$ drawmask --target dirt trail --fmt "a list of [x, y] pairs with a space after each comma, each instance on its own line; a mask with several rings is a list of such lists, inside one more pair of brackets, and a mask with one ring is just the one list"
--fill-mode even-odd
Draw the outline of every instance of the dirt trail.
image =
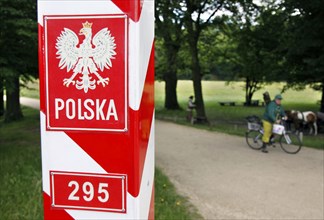
[[156, 163], [169, 177], [180, 193], [188, 197], [206, 219], [324, 219], [324, 186], [323, 182], [324, 168], [324, 151], [304, 148], [296, 155], [290, 155], [283, 152], [280, 147], [270, 148], [268, 155], [251, 149], [247, 145], [244, 138], [213, 132], [205, 131], [161, 121], [156, 121]]

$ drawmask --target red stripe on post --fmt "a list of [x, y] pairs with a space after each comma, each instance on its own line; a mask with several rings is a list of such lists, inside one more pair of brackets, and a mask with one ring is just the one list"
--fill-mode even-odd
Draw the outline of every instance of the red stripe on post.
[[144, 2], [144, 0], [112, 0], [113, 3], [117, 6], [126, 14], [135, 22], [137, 22], [139, 21], [142, 9], [142, 6]]
[[61, 209], [56, 209], [52, 208], [51, 199], [47, 194], [43, 192], [44, 208], [44, 217], [46, 217], [46, 220], [74, 220], [65, 210]]

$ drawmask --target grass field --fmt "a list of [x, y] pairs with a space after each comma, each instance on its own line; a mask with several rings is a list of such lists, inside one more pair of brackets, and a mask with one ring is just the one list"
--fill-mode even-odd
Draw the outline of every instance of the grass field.
[[38, 80], [34, 80], [34, 81], [29, 82], [25, 85], [26, 86], [21, 88], [21, 96], [26, 97], [34, 98], [39, 99], [40, 95], [39, 97], [39, 82]]
[[[25, 117], [22, 121], [5, 124], [0, 116], [0, 220], [43, 220], [42, 182], [41, 171], [41, 156], [40, 141], [39, 118], [39, 111], [24, 107], [22, 108]], [[177, 194], [174, 187], [163, 173], [158, 169], [156, 169], [155, 182], [155, 220], [170, 219], [198, 219], [202, 218], [197, 213], [196, 209], [191, 206], [186, 199]]]
[[[253, 115], [262, 116], [265, 107], [246, 107], [242, 105], [245, 100], [244, 82], [235, 82], [227, 84], [223, 81], [202, 81], [203, 93], [207, 117], [210, 123], [208, 126], [204, 125], [195, 125], [195, 127], [238, 135], [244, 135], [246, 128], [245, 116]], [[193, 90], [192, 81], [186, 80], [179, 80], [177, 89], [178, 101], [183, 110], [171, 111], [164, 109], [164, 82], [156, 81], [155, 86], [155, 98], [156, 118], [166, 120], [170, 120], [178, 123], [192, 126], [186, 120], [186, 109], [188, 97], [193, 94]], [[321, 93], [310, 88], [301, 91], [287, 90], [283, 95], [283, 99], [282, 104], [286, 110], [312, 111], [317, 112], [319, 109], [319, 101], [321, 98]], [[264, 92], [268, 91], [272, 97], [281, 91], [284, 85], [283, 83], [276, 83], [267, 86], [256, 92], [253, 99], [262, 102]], [[324, 149], [324, 135], [319, 135], [315, 137], [306, 135], [303, 141], [305, 146]], [[39, 98], [38, 85], [38, 80], [26, 86], [30, 89], [23, 88], [20, 95], [35, 98]], [[219, 102], [228, 101], [236, 102], [237, 106], [220, 106]]]
[[26, 108], [23, 108], [23, 112], [25, 116], [22, 121], [8, 124], [4, 124], [2, 118], [0, 118], [0, 192], [0, 219], [16, 220], [17, 219], [35, 220], [42, 219], [43, 213], [42, 209], [41, 170], [41, 160], [39, 126], [39, 116], [38, 111]]
[[[205, 129], [218, 131], [238, 135], [244, 135], [245, 131], [246, 131], [245, 118], [250, 115], [256, 115], [261, 117], [264, 111], [264, 107], [250, 107], [242, 106], [245, 98], [245, 92], [243, 89], [244, 83], [240, 82], [232, 83], [228, 85], [222, 81], [202, 81], [204, 101], [205, 103], [206, 112], [210, 125], [206, 126], [200, 125], [195, 125], [196, 127]], [[160, 82], [156, 81], [155, 86], [155, 97], [156, 117], [159, 119], [170, 120], [181, 124], [185, 124], [189, 125], [185, 118], [186, 114], [186, 109], [188, 97], [193, 94], [193, 87], [191, 81], [179, 81], [178, 84], [177, 91], [179, 104], [180, 104], [183, 110], [172, 111], [164, 109], [164, 82]], [[286, 110], [293, 109], [303, 111], [309, 110], [312, 111], [317, 112], [320, 107], [318, 103], [321, 98], [321, 93], [308, 88], [302, 91], [287, 90], [283, 95], [283, 99], [282, 104]], [[268, 91], [273, 98], [275, 94], [280, 93], [280, 92], [284, 84], [276, 83], [266, 87], [255, 93], [253, 99], [263, 101], [263, 92]], [[322, 134], [315, 137], [310, 136], [304, 137], [304, 145], [312, 147], [324, 149], [324, 138]], [[235, 106], [220, 106], [219, 102], [223, 101], [232, 101], [238, 104]]]

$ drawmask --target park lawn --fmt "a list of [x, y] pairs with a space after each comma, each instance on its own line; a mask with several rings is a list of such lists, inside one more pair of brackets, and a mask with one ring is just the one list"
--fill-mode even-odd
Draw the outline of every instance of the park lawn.
[[[224, 81], [202, 81], [202, 86], [206, 112], [210, 124], [208, 126], [204, 125], [195, 125], [195, 127], [205, 129], [237, 135], [244, 136], [246, 129], [246, 123], [245, 118], [250, 115], [256, 115], [261, 117], [265, 107], [246, 107], [242, 105], [245, 100], [244, 82], [237, 82], [227, 83]], [[168, 110], [164, 109], [164, 91], [165, 83], [161, 81], [155, 81], [155, 99], [156, 119], [169, 120], [181, 124], [192, 126], [186, 120], [186, 109], [188, 97], [194, 94], [193, 91], [192, 81], [188, 80], [179, 80], [177, 88], [178, 100], [182, 110]], [[321, 93], [310, 88], [301, 91], [287, 90], [283, 95], [283, 99], [282, 104], [286, 110], [312, 111], [317, 112], [319, 109], [319, 102], [321, 98]], [[284, 83], [273, 83], [256, 92], [253, 98], [255, 100], [263, 101], [263, 93], [267, 90], [272, 98], [283, 89]], [[324, 138], [322, 134], [315, 137], [306, 135], [303, 141], [305, 146], [324, 149]], [[21, 95], [33, 98], [39, 98], [38, 80], [27, 84], [27, 88], [22, 88]], [[219, 102], [223, 102], [228, 101], [236, 102], [236, 106], [220, 106]]]
[[[264, 111], [264, 107], [249, 107], [243, 106], [245, 99], [244, 82], [235, 82], [228, 84], [223, 81], [202, 81], [203, 95], [207, 117], [210, 123], [209, 125], [194, 125], [194, 127], [244, 136], [246, 129], [246, 123], [245, 118], [250, 115], [256, 115], [261, 117]], [[166, 110], [164, 107], [164, 91], [165, 83], [161, 81], [156, 81], [155, 86], [155, 99], [156, 117], [159, 119], [173, 121], [180, 124], [191, 125], [186, 120], [186, 109], [189, 96], [194, 94], [193, 91], [192, 81], [179, 79], [177, 89], [178, 100], [182, 110]], [[283, 95], [283, 99], [282, 104], [286, 110], [293, 109], [303, 111], [307, 111], [308, 110], [316, 112], [319, 110], [319, 101], [321, 98], [321, 93], [310, 88], [301, 91], [287, 90]], [[267, 90], [272, 98], [281, 91], [284, 84], [282, 83], [274, 83], [256, 92], [253, 98], [255, 100], [263, 101], [263, 93]], [[304, 145], [315, 148], [324, 149], [324, 139], [323, 135], [313, 136], [304, 136]], [[236, 106], [220, 106], [219, 102], [223, 102], [228, 101], [236, 102]]]
[[[228, 85], [223, 81], [202, 81], [203, 95], [207, 115], [210, 120], [222, 119], [227, 120], [239, 119], [240, 120], [247, 114], [262, 114], [264, 109], [260, 107], [246, 107], [242, 105], [245, 100], [244, 82], [235, 82]], [[306, 90], [300, 91], [289, 90], [283, 93], [283, 99], [282, 103], [285, 109], [294, 109], [302, 111], [309, 110], [318, 111], [319, 107], [318, 101], [321, 99], [321, 93], [308, 88]], [[184, 110], [186, 108], [188, 97], [193, 94], [193, 89], [192, 82], [188, 80], [180, 80], [178, 83], [177, 91], [179, 103]], [[155, 86], [155, 103], [157, 112], [163, 111], [164, 97], [164, 87], [165, 83], [163, 82], [156, 81]], [[256, 92], [253, 98], [255, 100], [263, 101], [263, 92], [268, 91], [272, 97], [280, 92], [284, 84], [280, 83], [275, 83], [264, 88]], [[223, 102], [224, 101], [231, 101], [236, 102], [236, 107], [228, 106], [220, 106], [219, 102]]]
[[[250, 115], [262, 116], [264, 109], [263, 107], [246, 107], [242, 105], [245, 100], [244, 82], [233, 82], [228, 84], [224, 81], [202, 81], [202, 86], [206, 112], [210, 125], [196, 125], [194, 127], [227, 133], [241, 136], [245, 134], [246, 128], [246, 123], [245, 118]], [[164, 91], [165, 83], [161, 81], [156, 81], [155, 86], [155, 98], [156, 118], [160, 119], [173, 121], [177, 123], [192, 126], [185, 120], [188, 97], [193, 94], [193, 90], [192, 81], [188, 80], [179, 80], [177, 90], [178, 100], [182, 110], [171, 111], [164, 109]], [[321, 98], [321, 93], [310, 88], [301, 91], [287, 90], [283, 95], [283, 99], [282, 104], [286, 110], [292, 109], [302, 111], [312, 111], [317, 112], [319, 109], [319, 102]], [[283, 89], [284, 83], [273, 83], [256, 92], [253, 98], [255, 100], [263, 101], [263, 92], [268, 91], [272, 98]], [[315, 137], [306, 135], [303, 141], [305, 146], [324, 149], [324, 138], [322, 134]], [[22, 88], [21, 95], [33, 98], [39, 98], [38, 80], [27, 84], [27, 88]], [[228, 101], [236, 102], [236, 106], [220, 106], [219, 102], [223, 102]]]
[[[24, 120], [7, 124], [3, 123], [3, 117], [0, 117], [0, 211], [0, 219], [11, 220], [39, 220], [43, 219], [42, 183], [41, 170], [41, 157], [40, 140], [39, 117], [39, 111], [25, 107], [23, 107]], [[195, 208], [189, 204], [187, 199], [177, 194], [176, 190], [167, 177], [158, 169], [156, 169], [155, 180], [155, 219], [202, 219]]]
[[24, 87], [21, 88], [21, 93], [20, 91], [22, 97], [26, 97], [38, 99], [40, 98], [39, 89], [39, 81], [40, 80], [36, 79], [35, 80], [27, 82]]
[[28, 108], [23, 108], [23, 112], [25, 116], [22, 121], [5, 124], [2, 117], [0, 120], [0, 192], [0, 219], [34, 219], [32, 220], [43, 219], [42, 202], [42, 188], [41, 173], [41, 161], [39, 119], [39, 112]]

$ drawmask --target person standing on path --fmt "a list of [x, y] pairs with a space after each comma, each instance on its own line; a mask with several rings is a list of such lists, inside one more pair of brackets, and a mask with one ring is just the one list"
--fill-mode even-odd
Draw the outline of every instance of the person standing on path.
[[281, 118], [286, 116], [283, 108], [281, 105], [282, 96], [280, 94], [276, 95], [273, 101], [266, 105], [266, 108], [263, 117], [263, 123], [264, 133], [262, 138], [263, 144], [261, 150], [264, 153], [268, 153], [267, 149], [267, 145], [268, 145], [272, 135], [273, 124], [276, 123], [276, 124], [280, 123]]
[[190, 96], [188, 101], [187, 112], [187, 120], [193, 124], [193, 111], [196, 107], [194, 100], [194, 97], [192, 96]]

